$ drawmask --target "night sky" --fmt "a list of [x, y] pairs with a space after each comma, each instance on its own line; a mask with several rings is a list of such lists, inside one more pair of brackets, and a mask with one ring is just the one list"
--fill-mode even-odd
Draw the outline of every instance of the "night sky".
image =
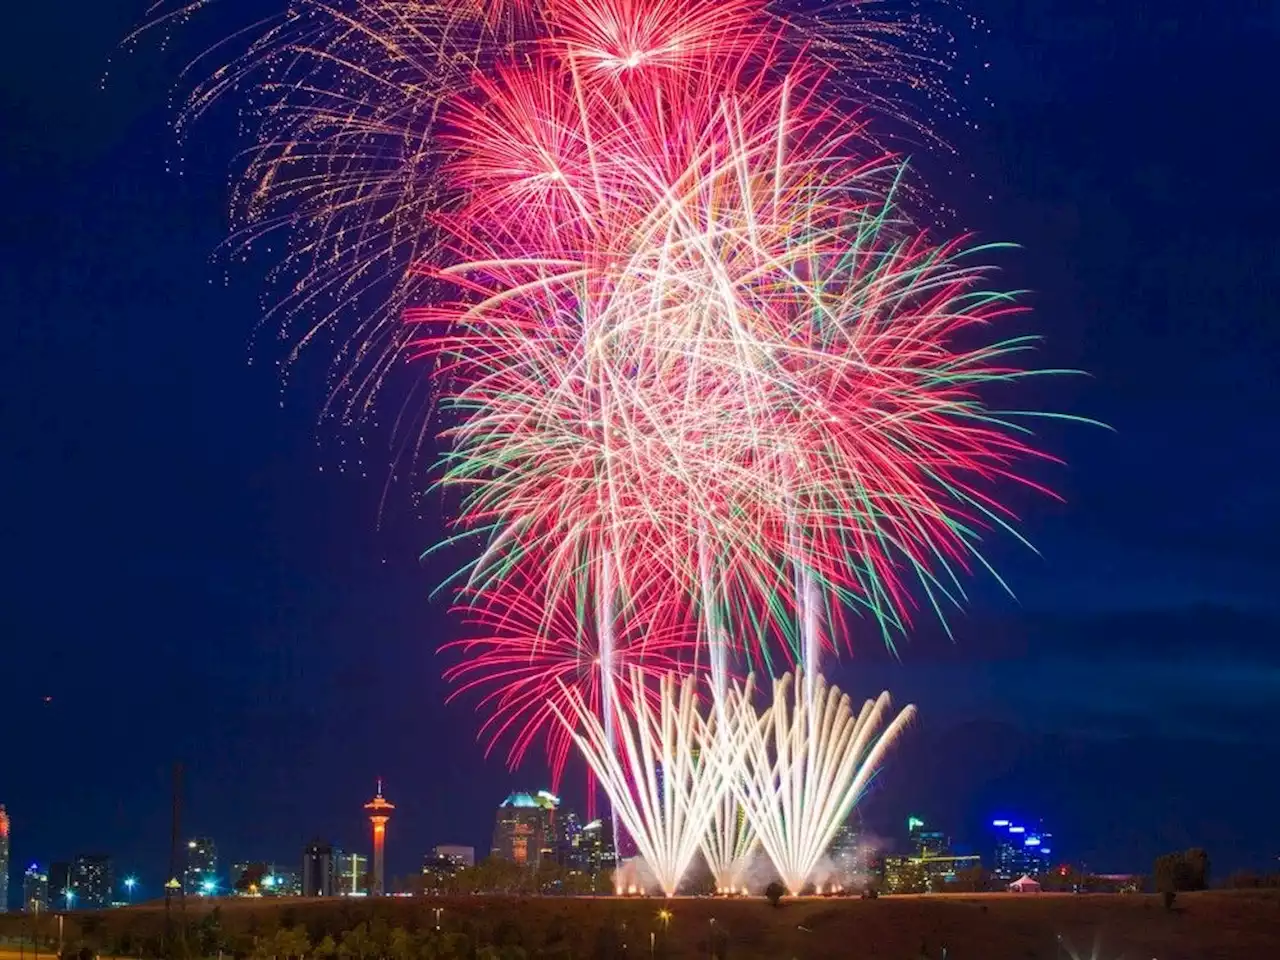
[[[176, 60], [155, 51], [116, 63], [105, 91], [99, 83], [116, 43], [143, 13], [142, 0], [71, 0], [12, 9], [0, 42], [0, 187], [2, 191], [0, 406], [5, 442], [2, 610], [4, 713], [0, 795], [13, 820], [13, 867], [104, 850], [155, 894], [166, 869], [170, 763], [183, 760], [187, 773], [184, 833], [214, 836], [223, 859], [297, 860], [312, 835], [363, 848], [362, 805], [380, 775], [398, 809], [389, 831], [389, 874], [411, 873], [432, 843], [488, 844], [494, 806], [512, 789], [545, 785], [538, 757], [514, 774], [478, 748], [470, 704], [445, 704], [436, 647], [457, 629], [429, 592], [444, 571], [418, 563], [420, 550], [439, 536], [441, 504], [394, 485], [383, 505], [388, 453], [317, 428], [322, 364], [282, 387], [273, 341], [251, 345], [262, 289], [257, 267], [227, 271], [209, 256], [225, 233], [226, 176], [234, 145], [215, 124], [179, 151], [169, 126]], [[1009, 286], [1030, 288], [1044, 365], [1086, 368], [1091, 377], [1044, 381], [1022, 395], [1026, 404], [1107, 420], [1115, 432], [1078, 426], [1049, 429], [1044, 442], [1070, 465], [1044, 474], [1066, 501], [1016, 500], [1040, 557], [1006, 540], [989, 551], [1018, 600], [977, 579], [970, 608], [953, 616], [954, 642], [923, 616], [897, 663], [880, 651], [868, 624], [852, 623], [854, 656], [832, 672], [858, 695], [889, 687], [923, 716], [864, 806], [868, 829], [889, 836], [912, 812], [979, 849], [990, 817], [1044, 818], [1061, 856], [1103, 871], [1148, 870], [1154, 854], [1194, 843], [1206, 846], [1219, 874], [1244, 866], [1275, 869], [1280, 849], [1280, 493], [1280, 263], [1276, 62], [1280, 62], [1280, 8], [1263, 1], [974, 0], [992, 30], [972, 56], [991, 63], [980, 84], [996, 105], [971, 111], [979, 129], [947, 130], [962, 152], [935, 188], [981, 236], [1024, 245], [1001, 260]]]

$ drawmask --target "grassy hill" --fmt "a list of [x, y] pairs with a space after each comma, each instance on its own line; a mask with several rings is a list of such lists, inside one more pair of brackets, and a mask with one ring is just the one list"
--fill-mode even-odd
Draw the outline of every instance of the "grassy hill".
[[[370, 960], [385, 952], [412, 960], [431, 957], [437, 907], [442, 931], [455, 941], [452, 956], [502, 960], [525, 958], [723, 958], [727, 960], [826, 960], [919, 960], [922, 956], [952, 960], [1149, 960], [1260, 960], [1280, 956], [1280, 890], [1180, 894], [1174, 912], [1165, 911], [1157, 897], [1134, 895], [938, 895], [882, 898], [876, 901], [821, 899], [786, 901], [776, 910], [761, 900], [677, 899], [666, 904], [670, 922], [660, 919], [661, 900], [473, 897], [448, 899], [324, 900], [238, 900], [189, 902], [184, 910], [189, 957], [216, 952], [218, 946], [230, 953], [272, 955], [267, 945], [281, 927], [304, 926], [312, 944], [368, 923], [369, 939], [348, 943], [350, 960]], [[83, 943], [101, 955], [156, 956], [160, 950], [165, 917], [161, 905], [146, 904], [99, 914], [68, 914], [63, 935], [68, 947]], [[31, 918], [0, 915], [0, 937], [31, 936]], [[382, 939], [390, 945], [395, 927], [419, 935], [390, 948], [367, 945]], [[38, 932], [44, 942], [56, 941], [56, 921], [45, 915]], [[184, 918], [174, 906], [175, 925], [180, 928]]]

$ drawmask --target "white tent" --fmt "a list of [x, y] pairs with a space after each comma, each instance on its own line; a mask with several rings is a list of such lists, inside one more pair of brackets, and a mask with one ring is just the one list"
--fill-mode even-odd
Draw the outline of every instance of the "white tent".
[[1011, 892], [1020, 893], [1037, 893], [1042, 891], [1041, 884], [1027, 875], [1023, 875], [1021, 878], [1009, 884], [1007, 889]]

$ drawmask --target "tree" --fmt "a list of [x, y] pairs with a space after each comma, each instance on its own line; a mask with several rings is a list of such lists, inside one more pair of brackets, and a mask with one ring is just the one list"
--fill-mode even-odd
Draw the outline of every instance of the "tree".
[[391, 960], [413, 960], [415, 952], [413, 941], [408, 931], [400, 927], [396, 927], [391, 932], [387, 948], [387, 957]]
[[381, 916], [375, 916], [369, 925], [369, 935], [372, 943], [374, 956], [385, 957], [389, 947], [392, 931], [388, 920]]
[[1162, 893], [1203, 890], [1209, 886], [1209, 859], [1207, 853], [1201, 848], [1192, 848], [1185, 851], [1165, 854], [1156, 859], [1153, 870], [1153, 880], [1156, 890]]
[[764, 894], [766, 898], [774, 908], [780, 907], [780, 902], [786, 891], [782, 884], [774, 879], [765, 889]]
[[298, 925], [278, 930], [273, 940], [274, 955], [281, 960], [302, 960], [311, 950], [311, 944], [305, 927]]
[[956, 872], [954, 879], [949, 886], [953, 890], [959, 892], [984, 892], [987, 887], [987, 880], [986, 873], [981, 866], [975, 866]]
[[316, 957], [320, 960], [331, 960], [338, 954], [338, 946], [334, 939], [331, 935], [326, 934], [324, 938], [315, 945], [314, 952]]
[[540, 860], [535, 871], [535, 882], [536, 892], [543, 894], [552, 894], [564, 892], [566, 871], [551, 858], [547, 857]]
[[345, 960], [367, 960], [374, 954], [375, 946], [373, 939], [370, 935], [367, 924], [362, 922], [344, 934], [338, 949], [338, 955]]

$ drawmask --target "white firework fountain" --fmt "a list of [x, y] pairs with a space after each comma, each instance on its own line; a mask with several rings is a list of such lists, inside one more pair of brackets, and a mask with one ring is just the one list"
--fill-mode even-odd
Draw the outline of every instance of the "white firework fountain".
[[855, 717], [849, 697], [817, 675], [808, 682], [800, 670], [774, 681], [772, 704], [759, 714], [751, 703], [750, 684], [735, 689], [729, 711], [736, 753], [730, 758], [736, 773], [730, 784], [784, 885], [793, 896], [803, 891], [838, 830], [855, 807], [890, 748], [915, 714], [915, 706], [907, 706], [894, 716], [888, 692], [866, 702]]
[[[855, 716], [849, 697], [819, 676], [807, 684], [802, 670], [773, 681], [772, 701], [760, 711], [753, 702], [753, 678], [732, 686], [708, 712], [698, 709], [696, 677], [663, 677], [655, 699], [639, 671], [632, 668], [626, 697], [620, 697], [612, 734], [579, 695], [566, 688], [573, 716], [557, 713], [574, 738], [663, 894], [674, 896], [698, 848], [726, 855], [722, 862], [740, 871], [753, 842], [739, 837], [756, 837], [790, 893], [802, 893], [837, 831], [857, 803], [889, 750], [916, 712], [911, 705], [894, 715], [887, 692], [865, 703]], [[740, 809], [750, 826], [750, 834], [737, 823]], [[729, 883], [742, 883], [740, 872]]]
[[566, 716], [552, 704], [561, 722], [565, 724], [611, 802], [613, 813], [630, 834], [656, 883], [665, 895], [673, 896], [709, 830], [716, 807], [730, 791], [724, 779], [729, 767], [713, 755], [721, 739], [714, 733], [715, 723], [699, 711], [696, 677], [686, 676], [679, 680], [669, 673], [660, 683], [656, 707], [639, 669], [632, 667], [626, 696], [616, 699], [615, 722], [610, 731], [575, 690], [564, 688], [575, 716]]

